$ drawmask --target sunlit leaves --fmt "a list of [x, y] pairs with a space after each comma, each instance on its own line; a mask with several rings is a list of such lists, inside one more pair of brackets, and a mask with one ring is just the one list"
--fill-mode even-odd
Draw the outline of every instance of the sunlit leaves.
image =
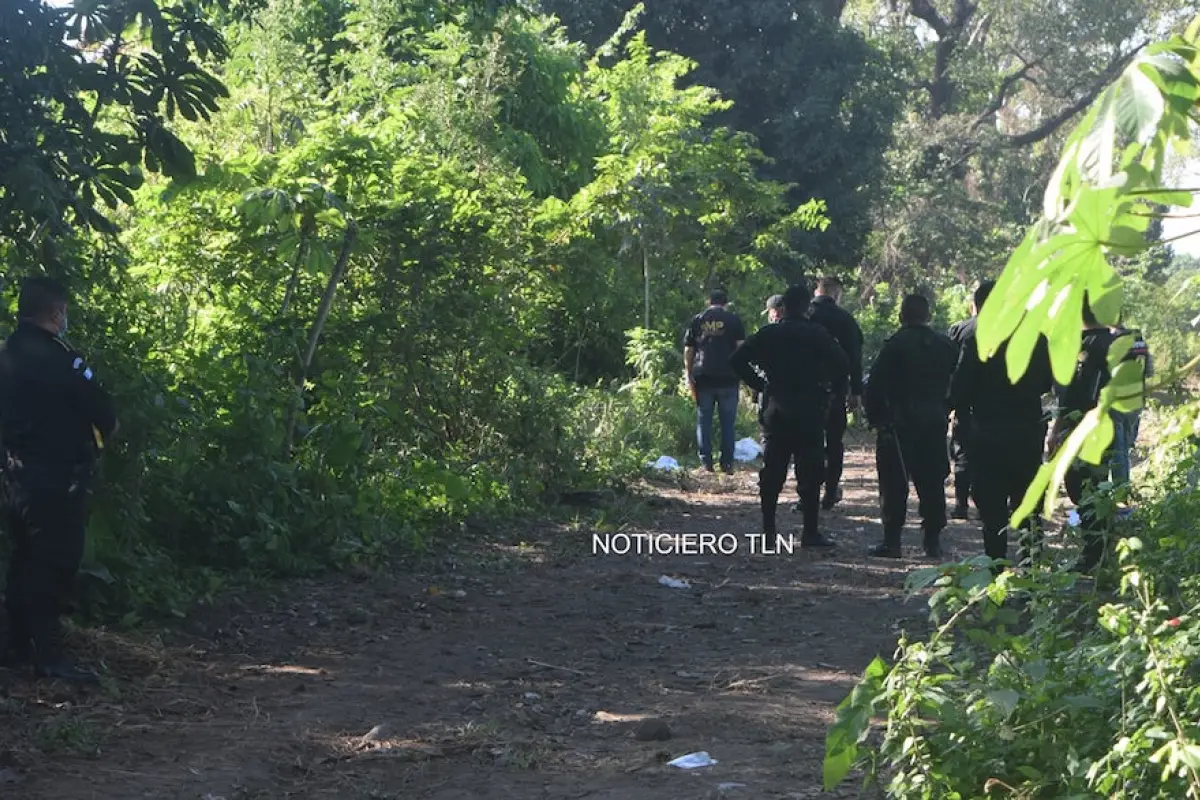
[[[1166, 149], [1187, 132], [1191, 102], [1200, 95], [1200, 65], [1193, 42], [1175, 39], [1142, 55], [1126, 68], [1119, 79], [1100, 95], [1068, 140], [1046, 192], [1042, 219], [1030, 229], [1021, 245], [1012, 255], [979, 317], [978, 347], [982, 358], [991, 357], [1007, 341], [1006, 372], [1013, 382], [1023, 375], [1040, 334], [1048, 338], [1055, 381], [1066, 386], [1073, 376], [1081, 338], [1082, 311], [1085, 301], [1100, 324], [1115, 325], [1125, 299], [1121, 281], [1109, 262], [1109, 256], [1131, 256], [1145, 249], [1150, 203], [1190, 205], [1191, 197], [1160, 184]], [[1114, 361], [1111, 382], [1101, 393], [1099, 407], [1085, 416], [1050, 463], [1044, 466], [1012, 520], [1016, 525], [1031, 512], [1045, 491], [1048, 513], [1067, 470], [1077, 457], [1098, 464], [1113, 435], [1108, 409], [1127, 411], [1141, 406], [1141, 366]]]

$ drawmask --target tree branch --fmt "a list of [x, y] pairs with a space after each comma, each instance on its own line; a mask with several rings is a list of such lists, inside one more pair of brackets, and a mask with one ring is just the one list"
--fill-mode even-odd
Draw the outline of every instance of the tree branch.
[[1099, 75], [1089, 90], [1076, 100], [1031, 130], [1019, 134], [1003, 135], [1003, 141], [1007, 146], [1017, 148], [1036, 143], [1049, 137], [1074, 116], [1089, 106], [1098, 96], [1126, 67], [1138, 53], [1148, 45], [1147, 40], [1128, 52], [1117, 56]]
[[940, 38], [944, 38], [950, 33], [950, 24], [938, 13], [929, 0], [910, 0], [909, 9], [910, 13], [928, 24]]
[[977, 116], [970, 129], [972, 131], [984, 124], [996, 114], [1003, 106], [1009, 93], [1016, 84], [1025, 79], [1030, 71], [1040, 65], [1040, 59], [1031, 62], [1026, 63], [1019, 69], [1003, 78], [993, 98], [985, 109]]

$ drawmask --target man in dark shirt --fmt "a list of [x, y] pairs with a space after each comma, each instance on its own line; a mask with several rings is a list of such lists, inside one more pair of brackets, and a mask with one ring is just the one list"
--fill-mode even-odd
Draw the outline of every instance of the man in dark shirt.
[[955, 346], [946, 336], [930, 328], [931, 310], [929, 301], [921, 295], [909, 295], [903, 300], [900, 313], [901, 329], [886, 341], [874, 365], [866, 389], [865, 408], [869, 424], [878, 430], [876, 454], [884, 540], [869, 553], [877, 557], [900, 558], [910, 480], [917, 491], [924, 535], [923, 544], [927, 556], [940, 557], [940, 535], [947, 522], [944, 481], [950, 470], [945, 438], [948, 420], [948, 390], [957, 355]]
[[[955, 505], [950, 514], [951, 518], [965, 520], [969, 518], [969, 501], [971, 497], [971, 486], [967, 443], [971, 426], [970, 409], [954, 407], [949, 450], [954, 469]], [[974, 292], [970, 304], [970, 317], [951, 326], [946, 334], [961, 352], [964, 340], [968, 334], [974, 332], [975, 320], [982, 305], [983, 299], [995, 283], [992, 281], [982, 281]]]
[[839, 305], [843, 288], [837, 277], [822, 277], [818, 281], [809, 316], [812, 321], [828, 330], [846, 354], [850, 363], [849, 395], [833, 395], [831, 399], [825, 434], [825, 488], [822, 506], [825, 510], [831, 509], [842, 497], [840, 482], [844, 466], [844, 438], [847, 427], [847, 410], [856, 411], [862, 394], [862, 357], [863, 335], [852, 315]]
[[[961, 331], [960, 358], [951, 383], [951, 403], [959, 420], [970, 420], [970, 426], [963, 440], [970, 459], [972, 493], [982, 521], [985, 554], [994, 559], [1008, 559], [1008, 522], [1012, 512], [1019, 506], [1041, 465], [1046, 429], [1041, 397], [1052, 389], [1053, 379], [1048, 344], [1044, 337], [1039, 338], [1023, 376], [1015, 384], [1009, 381], [1006, 362], [1007, 342], [987, 361], [980, 361], [977, 338], [977, 317], [971, 317]], [[1019, 563], [1029, 559], [1033, 536], [1032, 519], [1026, 525], [1020, 546]], [[987, 280], [975, 292], [975, 307], [981, 309], [995, 283]]]
[[760, 495], [764, 534], [775, 536], [778, 497], [785, 483], [790, 459], [795, 458], [800, 486], [803, 517], [802, 546], [818, 547], [831, 545], [818, 531], [823, 463], [824, 428], [831, 387], [834, 394], [846, 391], [850, 362], [834, 339], [822, 328], [805, 319], [811, 297], [805, 286], [792, 286], [783, 294], [784, 316], [780, 322], [768, 325], [749, 337], [733, 355], [731, 365], [736, 374], [753, 389], [765, 394], [763, 421], [765, 446], [764, 466], [760, 473]]
[[5, 602], [9, 625], [5, 661], [13, 667], [31, 660], [38, 676], [81, 681], [95, 681], [95, 674], [68, 664], [63, 648], [59, 600], [70, 591], [84, 551], [87, 493], [98, 452], [118, 427], [112, 402], [80, 355], [61, 339], [67, 328], [67, 292], [57, 281], [38, 277], [24, 282], [18, 302], [19, 325], [0, 348], [0, 482], [14, 552], [8, 573]]
[[721, 449], [720, 466], [725, 473], [733, 472], [735, 426], [739, 389], [738, 377], [730, 368], [729, 357], [745, 338], [743, 323], [738, 316], [726, 308], [727, 296], [723, 289], [714, 289], [710, 294], [710, 305], [705, 311], [695, 316], [685, 332], [684, 341], [685, 376], [694, 393], [697, 404], [697, 437], [700, 458], [706, 470], [712, 471], [712, 427], [715, 407], [719, 417], [721, 432]]
[[[1108, 353], [1115, 337], [1109, 329], [1098, 322], [1085, 298], [1083, 309], [1083, 339], [1074, 376], [1068, 386], [1056, 388], [1058, 405], [1050, 439], [1051, 454], [1055, 453], [1075, 429], [1083, 416], [1097, 405], [1101, 391], [1111, 379], [1108, 363]], [[1066, 472], [1064, 483], [1071, 501], [1076, 504], [1080, 519], [1079, 525], [1084, 541], [1084, 548], [1074, 568], [1080, 572], [1088, 572], [1098, 565], [1105, 554], [1106, 546], [1103, 524], [1097, 513], [1092, 491], [1108, 477], [1108, 458], [1103, 458], [1099, 467], [1077, 458]]]

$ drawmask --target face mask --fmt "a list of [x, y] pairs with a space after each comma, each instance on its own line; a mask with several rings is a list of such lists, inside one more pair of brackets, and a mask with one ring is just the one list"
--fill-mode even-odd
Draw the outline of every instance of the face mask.
[[65, 335], [68, 329], [68, 316], [64, 313], [58, 335], [61, 336]]

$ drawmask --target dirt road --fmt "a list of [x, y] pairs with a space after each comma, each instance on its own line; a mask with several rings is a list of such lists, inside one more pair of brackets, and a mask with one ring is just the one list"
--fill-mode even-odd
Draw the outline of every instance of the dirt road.
[[[645, 800], [820, 797], [823, 738], [834, 709], [874, 654], [890, 656], [899, 627], [920, 628], [925, 604], [903, 599], [903, 574], [920, 564], [918, 530], [909, 527], [905, 562], [867, 560], [865, 550], [879, 538], [876, 486], [868, 452], [849, 452], [845, 501], [823, 521], [840, 546], [833, 552], [751, 553], [748, 535], [759, 532], [754, 472], [704, 480], [692, 490], [664, 489], [651, 498], [637, 525], [620, 527], [621, 508], [608, 512], [609, 524], [541, 526], [478, 537], [420, 567], [383, 576], [346, 576], [289, 585], [285, 596], [249, 598], [206, 611], [153, 642], [137, 644], [111, 635], [92, 634], [112, 676], [101, 689], [81, 693], [0, 674], [0, 796], [41, 800], [319, 798], [518, 798]], [[622, 550], [624, 533], [734, 534], [739, 551], [731, 555], [593, 555], [593, 533]], [[951, 557], [979, 549], [975, 523], [955, 523], [947, 532]], [[686, 772], [663, 762], [700, 750], [718, 764]], [[671, 738], [638, 740], [635, 730], [646, 718], [664, 722]], [[690, 589], [659, 585], [662, 575], [688, 580]], [[643, 724], [642, 737], [667, 736], [663, 725]], [[848, 784], [839, 795], [857, 796], [857, 787]], [[788, 506], [782, 521], [798, 525]]]

